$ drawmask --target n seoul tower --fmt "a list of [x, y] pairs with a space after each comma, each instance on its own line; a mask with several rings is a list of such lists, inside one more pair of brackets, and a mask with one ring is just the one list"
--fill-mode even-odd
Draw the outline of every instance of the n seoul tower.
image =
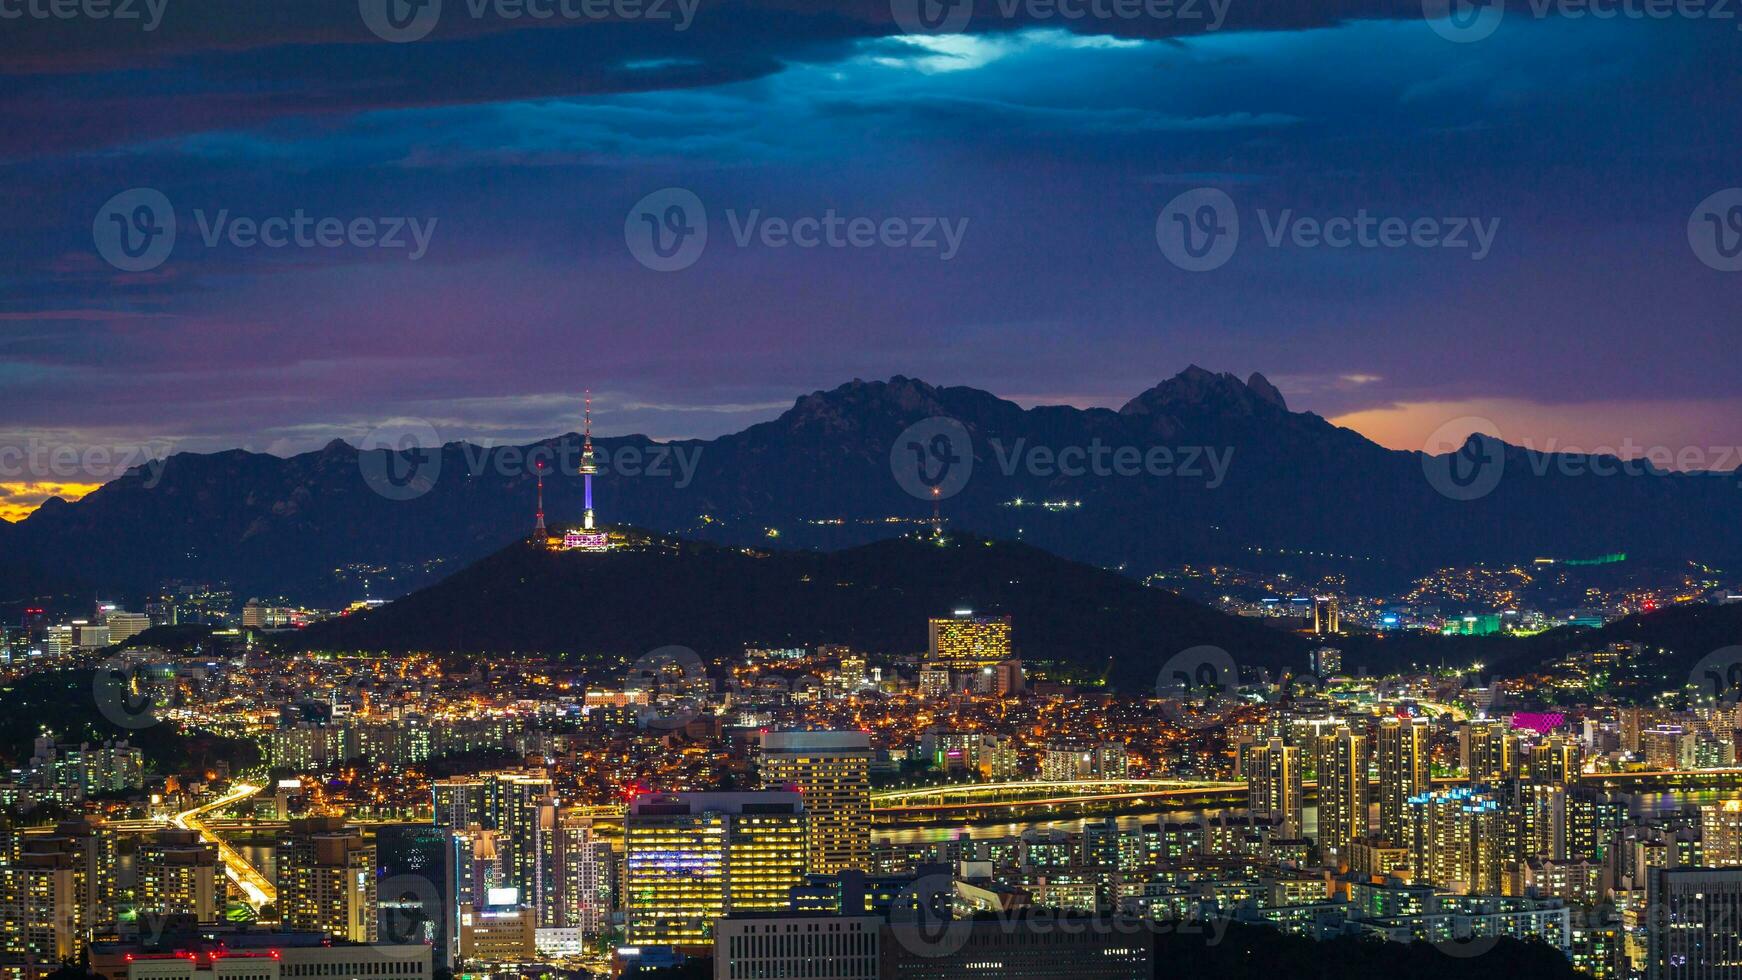
[[583, 451], [578, 469], [584, 480], [584, 510], [583, 529], [588, 532], [595, 530], [592, 488], [592, 479], [597, 470], [591, 439], [591, 397], [589, 389], [585, 394]]

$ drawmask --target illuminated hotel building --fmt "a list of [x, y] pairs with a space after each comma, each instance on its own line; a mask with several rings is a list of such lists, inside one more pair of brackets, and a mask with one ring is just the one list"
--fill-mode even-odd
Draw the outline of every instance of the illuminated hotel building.
[[971, 610], [958, 610], [952, 617], [929, 619], [929, 635], [928, 662], [962, 670], [990, 667], [1011, 658], [1012, 621], [1009, 616], [975, 616]]
[[1367, 735], [1354, 733], [1348, 727], [1341, 727], [1331, 734], [1318, 736], [1318, 772], [1319, 797], [1318, 820], [1319, 844], [1328, 852], [1344, 857], [1354, 841], [1369, 835], [1370, 788], [1368, 776], [1370, 753]]
[[769, 733], [762, 742], [761, 775], [764, 789], [795, 789], [802, 795], [809, 822], [811, 873], [832, 875], [847, 869], [870, 871], [871, 817], [870, 765], [872, 754], [869, 737], [861, 732], [800, 732]]
[[693, 793], [650, 795], [634, 800], [624, 821], [625, 866], [623, 893], [630, 945], [705, 945], [712, 942], [714, 921], [731, 912], [781, 911], [790, 908], [790, 889], [803, 884], [808, 870], [809, 846], [803, 797], [795, 792], [760, 792], [752, 793]]
[[1380, 835], [1394, 844], [1404, 844], [1408, 829], [1406, 808], [1411, 798], [1426, 793], [1430, 788], [1428, 761], [1427, 724], [1423, 721], [1386, 718], [1379, 725], [1377, 748], [1380, 802]]
[[1272, 738], [1251, 748], [1248, 774], [1250, 807], [1253, 816], [1282, 822], [1282, 837], [1294, 838], [1300, 835], [1304, 826], [1301, 760], [1299, 747], [1288, 745], [1280, 738]]
[[1421, 794], [1406, 801], [1408, 836], [1414, 884], [1429, 884], [1461, 894], [1500, 895], [1508, 817], [1500, 801], [1488, 794], [1465, 786], [1443, 791]]

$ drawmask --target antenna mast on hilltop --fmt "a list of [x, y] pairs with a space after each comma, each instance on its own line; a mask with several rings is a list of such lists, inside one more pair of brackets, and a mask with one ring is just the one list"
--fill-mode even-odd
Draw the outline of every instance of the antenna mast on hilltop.
[[536, 543], [542, 544], [548, 537], [546, 525], [543, 498], [543, 461], [539, 460], [536, 465], [537, 469], [537, 501], [535, 527], [533, 536]]

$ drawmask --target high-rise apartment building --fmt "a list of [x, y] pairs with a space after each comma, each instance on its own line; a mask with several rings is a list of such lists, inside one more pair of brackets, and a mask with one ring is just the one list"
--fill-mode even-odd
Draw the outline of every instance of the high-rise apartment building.
[[1414, 719], [1385, 718], [1381, 722], [1378, 730], [1377, 745], [1380, 806], [1380, 836], [1393, 843], [1403, 845], [1407, 838], [1407, 807], [1411, 798], [1428, 792], [1430, 788], [1428, 760], [1428, 727], [1426, 722]]
[[359, 829], [348, 827], [342, 817], [312, 817], [292, 819], [277, 846], [277, 884], [279, 911], [287, 928], [322, 932], [335, 938], [356, 942], [373, 942], [377, 939], [378, 915], [375, 844], [366, 843]]
[[1366, 735], [1342, 726], [1333, 733], [1319, 736], [1318, 757], [1318, 826], [1320, 847], [1328, 853], [1343, 858], [1354, 841], [1370, 834], [1370, 792], [1369, 775], [1370, 751]]
[[1277, 737], [1252, 746], [1249, 755], [1248, 784], [1251, 816], [1282, 822], [1282, 837], [1293, 838], [1304, 833], [1304, 812], [1303, 781], [1300, 750]]
[[191, 915], [203, 922], [215, 921], [225, 906], [226, 890], [225, 874], [215, 845], [205, 842], [196, 831], [170, 828], [157, 831], [139, 843], [136, 856], [138, 909], [150, 913]]
[[1448, 790], [1421, 794], [1406, 801], [1406, 825], [1414, 884], [1429, 884], [1458, 893], [1499, 896], [1507, 851], [1507, 815], [1499, 798], [1466, 786]]

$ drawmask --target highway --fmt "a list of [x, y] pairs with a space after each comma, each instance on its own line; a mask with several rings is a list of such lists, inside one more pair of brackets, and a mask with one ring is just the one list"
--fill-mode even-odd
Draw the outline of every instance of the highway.
[[262, 788], [245, 783], [239, 783], [234, 790], [219, 799], [176, 815], [170, 820], [175, 826], [197, 832], [206, 841], [216, 846], [228, 876], [248, 897], [249, 902], [257, 911], [265, 905], [275, 903], [277, 898], [275, 887], [261, 872], [250, 864], [232, 847], [208, 827], [200, 818], [203, 814], [225, 808], [259, 793]]

